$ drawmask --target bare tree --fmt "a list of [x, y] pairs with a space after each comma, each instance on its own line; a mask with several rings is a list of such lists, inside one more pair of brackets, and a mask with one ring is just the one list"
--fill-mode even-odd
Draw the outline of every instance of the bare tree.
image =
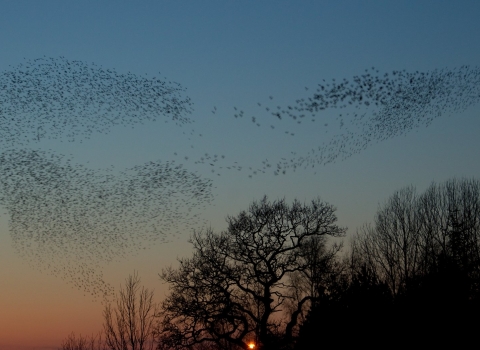
[[104, 330], [108, 349], [113, 350], [143, 350], [154, 349], [156, 345], [157, 327], [158, 307], [154, 300], [154, 295], [153, 291], [140, 286], [140, 279], [136, 272], [125, 280], [125, 287], [121, 287], [119, 293], [116, 298], [116, 303], [114, 307], [111, 303], [106, 305], [104, 311]]
[[[300, 329], [296, 349], [310, 349], [320, 334], [327, 334], [333, 339], [343, 338], [348, 328], [348, 339], [344, 339], [345, 346], [360, 347], [376, 347], [385, 346], [384, 339], [402, 339], [407, 344], [427, 344], [431, 347], [451, 343], [460, 348], [476, 341], [479, 324], [476, 318], [480, 308], [480, 181], [473, 179], [453, 179], [440, 184], [433, 183], [424, 193], [417, 193], [413, 187], [408, 187], [396, 192], [378, 209], [374, 222], [361, 228], [353, 242], [346, 266], [345, 283], [341, 284], [338, 293], [315, 304]], [[383, 335], [380, 341], [370, 336], [372, 332]], [[336, 326], [342, 324], [342, 329]]]
[[61, 346], [59, 350], [107, 350], [106, 344], [102, 341], [102, 337], [101, 333], [96, 336], [92, 336], [88, 337], [80, 335], [78, 337], [72, 332], [67, 338], [63, 340]]
[[289, 341], [298, 331], [297, 319], [300, 317], [301, 324], [305, 321], [305, 317], [313, 304], [329, 296], [332, 292], [331, 287], [337, 283], [337, 279], [341, 276], [344, 266], [338, 258], [338, 254], [343, 247], [342, 243], [329, 245], [327, 241], [327, 237], [323, 235], [311, 237], [302, 244], [300, 253], [298, 259], [302, 259], [304, 264], [304, 268], [290, 274], [291, 297], [286, 299], [286, 303], [289, 307], [289, 316], [292, 321], [287, 323], [285, 333]]
[[160, 278], [170, 284], [171, 292], [163, 304], [163, 340], [173, 348], [190, 348], [193, 344], [214, 343], [222, 349], [239, 348], [248, 350], [248, 341], [257, 341], [257, 348], [267, 349], [278, 348], [285, 344], [285, 339], [292, 339], [291, 334], [284, 334], [283, 343], [275, 343], [280, 333], [287, 331], [291, 333], [298, 320], [298, 314], [307, 302], [316, 296], [306, 290], [286, 321], [282, 321], [279, 312], [287, 310], [286, 301], [292, 299], [292, 289], [296, 288], [291, 276], [308, 270], [312, 263], [305, 255], [306, 246], [312, 243], [311, 239], [324, 236], [343, 236], [345, 230], [337, 226], [334, 207], [317, 199], [306, 205], [296, 201], [290, 206], [283, 200], [269, 202], [265, 196], [260, 202], [255, 202], [237, 216], [227, 218], [228, 230], [218, 234], [210, 230], [195, 233], [191, 239], [194, 249], [193, 258], [180, 260], [179, 269], [168, 268], [162, 271]]
[[432, 184], [421, 198], [420, 207], [424, 223], [423, 238], [424, 242], [426, 259], [425, 270], [429, 271], [440, 263], [439, 258], [448, 257], [464, 271], [474, 274], [479, 278], [480, 254], [480, 181], [472, 180], [457, 180], [453, 179], [441, 184]]
[[422, 226], [422, 221], [418, 211], [418, 196], [414, 187], [407, 187], [393, 194], [383, 207], [379, 209], [375, 217], [374, 226], [367, 225], [360, 229], [357, 239], [354, 245], [355, 253], [369, 259], [369, 263], [375, 265], [375, 270], [382, 275], [394, 294], [405, 289], [408, 281], [416, 275], [420, 267], [420, 241]]
[[[361, 260], [384, 281], [388, 284], [393, 294], [407, 290], [409, 284], [430, 274], [437, 274], [453, 268], [462, 273], [472, 281], [480, 281], [480, 181], [463, 179], [459, 180], [452, 179], [442, 184], [433, 183], [423, 194], [418, 195], [412, 186], [396, 192], [378, 211], [373, 225], [367, 225], [360, 229], [353, 245], [353, 256]], [[474, 282], [473, 288], [478, 290], [478, 282]]]

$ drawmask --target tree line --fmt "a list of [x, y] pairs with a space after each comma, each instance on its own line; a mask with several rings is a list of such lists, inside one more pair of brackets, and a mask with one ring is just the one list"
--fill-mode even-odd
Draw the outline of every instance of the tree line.
[[337, 238], [345, 236], [346, 229], [337, 225], [336, 208], [318, 198], [305, 205], [296, 200], [290, 205], [284, 200], [270, 201], [265, 197], [237, 215], [227, 217], [228, 228], [219, 234], [210, 229], [194, 233], [191, 238], [193, 252], [191, 257], [179, 259], [179, 266], [165, 268], [158, 276], [170, 286], [170, 293], [161, 304], [154, 303], [153, 292], [140, 286], [138, 274], [129, 277], [117, 296], [117, 302], [104, 307], [104, 331], [96, 338], [75, 337], [73, 333], [62, 344], [61, 350], [108, 350], [254, 349], [285, 349], [300, 350], [330, 344], [340, 346], [381, 345], [414, 344], [436, 345], [451, 342], [456, 345], [475, 341], [480, 298], [480, 181], [475, 179], [453, 179], [440, 184], [433, 183], [424, 193], [418, 193], [413, 186], [395, 192], [378, 210], [372, 223], [360, 227], [346, 247]]

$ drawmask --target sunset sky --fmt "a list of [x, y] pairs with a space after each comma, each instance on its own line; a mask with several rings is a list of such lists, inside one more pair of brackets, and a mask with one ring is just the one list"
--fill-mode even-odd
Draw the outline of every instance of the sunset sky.
[[[67, 157], [74, 163], [95, 171], [109, 171], [113, 174], [153, 161], [174, 162], [212, 184], [213, 201], [195, 208], [197, 216], [192, 225], [155, 221], [166, 228], [161, 238], [135, 252], [125, 251], [123, 256], [111, 261], [100, 255], [95, 270], [116, 290], [129, 274], [138, 271], [144, 285], [155, 290], [156, 299], [160, 302], [169, 289], [157, 278], [163, 267], [176, 264], [176, 257], [188, 257], [191, 253], [189, 238], [193, 231], [211, 227], [217, 231], [224, 230], [226, 215], [236, 215], [253, 201], [263, 198], [309, 201], [319, 196], [336, 207], [340, 225], [348, 227], [346, 241], [360, 226], [373, 220], [377, 208], [396, 190], [413, 184], [421, 192], [431, 184], [453, 178], [480, 177], [480, 98], [474, 98], [466, 110], [447, 109], [427, 126], [422, 122], [400, 134], [369, 142], [351, 155], [325, 165], [312, 156], [343, 137], [345, 128], [356, 131], [359, 126], [340, 116], [350, 109], [327, 108], [302, 121], [272, 116], [271, 110], [297, 105], [297, 100], [311, 98], [319, 85], [377, 71], [379, 76], [396, 71], [417, 72], [454, 71], [465, 65], [478, 70], [480, 66], [480, 1], [141, 1], [91, 1], [71, 2], [50, 1], [0, 1], [0, 70], [2, 77], [35, 59], [80, 61], [87, 65], [142, 77], [163, 79], [180, 84], [193, 103], [190, 124], [179, 125], [164, 118], [130, 127], [119, 125], [111, 128], [108, 133], [93, 131], [91, 137], [70, 142], [61, 135], [53, 140], [43, 139], [24, 145], [0, 141], [0, 153], [25, 147]], [[47, 257], [19, 251], [13, 245], [11, 211], [2, 207], [0, 218], [0, 350], [56, 350], [64, 338], [73, 331], [77, 334], [90, 335], [102, 330], [102, 304], [73, 284], [75, 277], [53, 273], [83, 258], [57, 252]], [[144, 198], [136, 199], [160, 215], [170, 209]], [[312, 160], [294, 168], [275, 174], [276, 164], [300, 164], [302, 158]], [[8, 113], [2, 112], [0, 128], [9, 128]], [[73, 247], [79, 246], [72, 233], [67, 233]], [[128, 233], [139, 242], [134, 226]], [[365, 107], [366, 119], [376, 109]], [[177, 210], [190, 216], [185, 204]], [[267, 159], [272, 166], [261, 171]], [[47, 267], [44, 258], [57, 266]], [[33, 111], [26, 119], [37, 117]]]

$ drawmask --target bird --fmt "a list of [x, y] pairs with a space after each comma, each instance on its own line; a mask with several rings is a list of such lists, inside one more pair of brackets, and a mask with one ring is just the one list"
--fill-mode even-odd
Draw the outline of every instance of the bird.
[[[171, 240], [174, 234], [191, 230], [204, 224], [200, 214], [215, 201], [214, 182], [208, 175], [218, 176], [234, 171], [250, 179], [271, 175], [278, 177], [300, 169], [316, 173], [320, 167], [345, 160], [363, 151], [371, 145], [428, 126], [441, 115], [457, 113], [480, 101], [479, 68], [467, 66], [421, 71], [398, 70], [383, 72], [373, 66], [350, 78], [322, 79], [315, 89], [307, 89], [283, 105], [271, 96], [252, 105], [259, 110], [251, 120], [256, 130], [246, 129], [261, 135], [264, 124], [271, 133], [279, 133], [285, 142], [279, 144], [284, 154], [267, 154], [268, 160], [253, 164], [244, 164], [222, 150], [203, 150], [202, 134], [194, 130], [194, 105], [181, 84], [166, 79], [126, 73], [83, 61], [44, 56], [23, 62], [0, 73], [0, 202], [9, 217], [9, 229], [15, 251], [34, 267], [58, 277], [89, 295], [105, 298], [113, 291], [103, 275], [102, 266], [142, 252], [146, 248]], [[175, 150], [172, 159], [156, 159], [120, 171], [109, 167], [95, 169], [55, 150], [45, 150], [38, 147], [45, 139], [85, 143], [95, 134], [104, 136], [116, 128], [127, 128], [160, 121], [173, 124], [187, 140], [191, 151]], [[311, 141], [304, 153], [289, 152], [291, 147], [307, 128], [323, 135]], [[236, 103], [230, 123], [241, 123], [249, 111]], [[219, 111], [215, 105], [211, 113]]]

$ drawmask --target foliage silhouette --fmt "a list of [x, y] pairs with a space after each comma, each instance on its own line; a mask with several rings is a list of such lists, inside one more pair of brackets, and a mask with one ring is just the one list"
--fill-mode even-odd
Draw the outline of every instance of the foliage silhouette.
[[480, 310], [479, 299], [480, 271], [480, 181], [464, 179], [460, 180], [453, 179], [441, 184], [432, 184], [423, 194], [418, 195], [412, 186], [395, 192], [378, 211], [373, 225], [367, 225], [360, 229], [352, 244], [352, 249], [342, 277], [343, 282], [337, 294], [333, 293], [313, 305], [305, 322], [302, 326], [296, 349], [307, 349], [310, 342], [321, 332], [333, 337], [341, 337], [345, 330], [350, 335], [344, 339], [345, 345], [366, 346], [385, 345], [385, 339], [395, 339], [397, 345], [420, 344], [431, 346], [452, 344], [457, 347], [476, 342], [476, 331], [480, 323], [476, 316]]

